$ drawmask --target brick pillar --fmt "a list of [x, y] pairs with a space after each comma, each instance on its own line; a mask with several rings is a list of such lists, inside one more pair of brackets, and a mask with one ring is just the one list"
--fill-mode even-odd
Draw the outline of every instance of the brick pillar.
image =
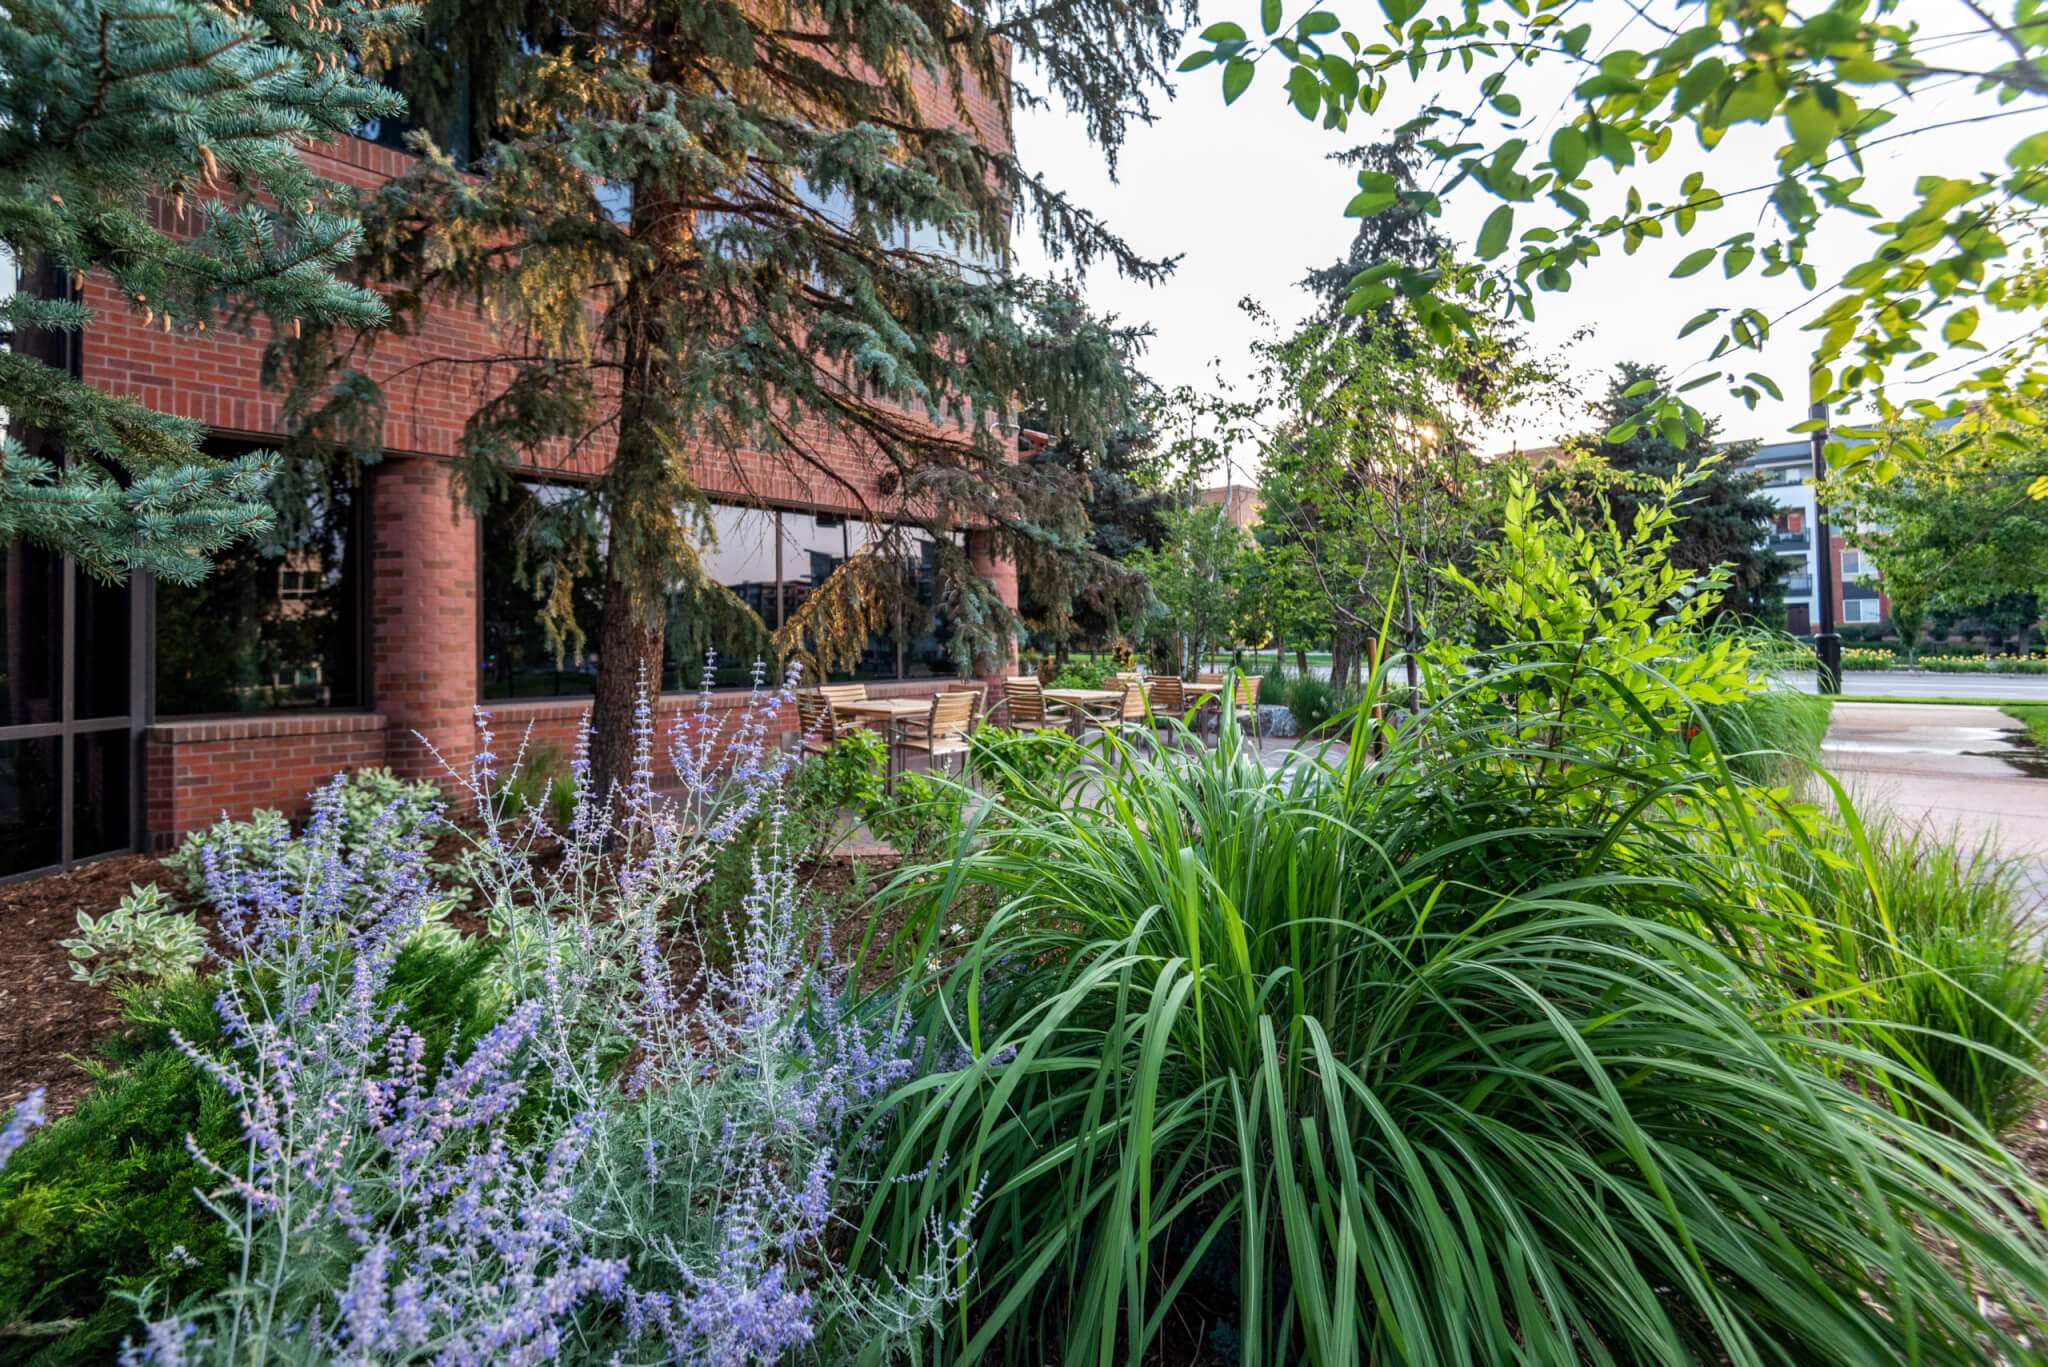
[[[1014, 614], [1017, 610], [1019, 600], [1016, 565], [1011, 558], [1001, 553], [993, 533], [985, 530], [970, 530], [967, 534], [967, 549], [971, 568], [978, 574], [992, 581], [1000, 599]], [[1004, 659], [993, 675], [997, 679], [1015, 673], [1017, 657], [1015, 641], [1006, 642]]]
[[450, 465], [432, 460], [388, 458], [371, 468], [374, 549], [371, 616], [374, 707], [388, 719], [388, 763], [401, 776], [445, 779], [447, 773], [422, 744], [422, 736], [455, 766], [465, 766], [474, 748], [473, 706], [477, 697], [478, 593], [477, 531], [473, 515], [453, 498]]

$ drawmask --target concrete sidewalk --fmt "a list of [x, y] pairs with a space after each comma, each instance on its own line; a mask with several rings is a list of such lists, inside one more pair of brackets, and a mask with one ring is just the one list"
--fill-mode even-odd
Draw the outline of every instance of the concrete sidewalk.
[[1842, 781], [1861, 810], [1885, 807], [1903, 820], [1945, 832], [1953, 828], [1969, 841], [1985, 841], [1998, 851], [2027, 863], [2039, 908], [2048, 909], [2048, 751], [2032, 743], [2019, 723], [1992, 707], [1927, 704], [1873, 703], [1844, 700], [1836, 703], [1821, 762]]

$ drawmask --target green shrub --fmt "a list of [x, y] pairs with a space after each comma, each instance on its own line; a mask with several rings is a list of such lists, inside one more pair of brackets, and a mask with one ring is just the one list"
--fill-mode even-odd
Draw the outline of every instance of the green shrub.
[[[2048, 1190], [1978, 1128], [1950, 1134], [1900, 1113], [1937, 1095], [1868, 1045], [1846, 1010], [1864, 988], [1782, 866], [1769, 831], [1804, 825], [1763, 792], [1728, 783], [1677, 723], [1754, 689], [1742, 642], [1698, 638], [1702, 579], [1671, 569], [1664, 510], [1645, 508], [1627, 533], [1544, 514], [1511, 488], [1503, 540], [1474, 596], [1497, 650], [1431, 652], [1422, 710], [1375, 754], [1305, 755], [1275, 774], [1231, 745], [1190, 755], [1116, 750], [1071, 798], [939, 849], [947, 864], [900, 870], [891, 888], [917, 975], [899, 995], [929, 1056], [965, 1049], [959, 1067], [906, 1093], [879, 1139], [890, 1152], [851, 1258], [872, 1261], [980, 1198], [978, 1260], [947, 1359], [1119, 1364], [1163, 1358], [1162, 1328], [1238, 1345], [1244, 1362], [1973, 1363], [2030, 1359], [2048, 1318]], [[958, 959], [932, 953], [956, 921], [982, 926]], [[1947, 1238], [1967, 1249], [1968, 1284], [1933, 1245]]]
[[1866, 989], [1846, 1013], [1869, 1028], [1874, 1049], [1939, 1089], [1931, 1101], [1907, 1088], [1897, 1103], [1931, 1124], [1955, 1128], [1951, 1103], [1995, 1134], [2006, 1130], [2039, 1097], [2048, 1054], [2041, 1038], [2045, 961], [2024, 916], [2020, 867], [1985, 845], [1880, 819], [1861, 833], [1831, 827], [1811, 850], [1787, 842], [1775, 850], [1780, 875], [1798, 889]]
[[1731, 769], [1749, 781], [1771, 787], [1792, 785], [1817, 763], [1831, 717], [1833, 698], [1781, 689], [1765, 690], [1735, 701], [1705, 707], [1703, 720]]
[[2009, 656], [1990, 657], [1974, 654], [1966, 657], [1929, 657], [1920, 661], [1918, 666], [1933, 672], [1959, 674], [2037, 674], [2048, 673], [2048, 660], [2027, 657]]
[[906, 858], [925, 858], [937, 850], [960, 829], [962, 814], [971, 796], [968, 789], [949, 780], [918, 773], [898, 774], [895, 792], [870, 815], [870, 830]]
[[1597, 790], [1488, 746], [1454, 758], [1420, 725], [1398, 732], [1370, 766], [1302, 760], [1279, 776], [1226, 749], [1194, 757], [1121, 755], [1077, 802], [1026, 813], [961, 854], [957, 883], [913, 868], [898, 876], [919, 963], [966, 898], [992, 910], [971, 949], [904, 993], [928, 1050], [968, 1043], [974, 1059], [905, 1103], [887, 1130], [892, 1173], [870, 1208], [871, 1257], [983, 1190], [979, 1266], [955, 1352], [1017, 1362], [1147, 1360], [1162, 1322], [1228, 1329], [1263, 1361], [1903, 1361], [1909, 1321], [1925, 1361], [1970, 1362], [2017, 1348], [1913, 1231], [1912, 1220], [1969, 1238], [1983, 1279], [2032, 1332], [2048, 1296], [2048, 1243], [2028, 1205], [2045, 1193], [2009, 1155], [1906, 1121], [1885, 1102], [1840, 1085], [1834, 1048], [1787, 982], [1825, 969], [1774, 962], [1783, 920], [1751, 911], [1758, 863], [1740, 843], [1743, 800], [1696, 777], [1662, 798], [1672, 767], [1618, 773], [1596, 744], [1550, 743], [1603, 774]]
[[[1923, 1065], [1929, 1078], [1969, 1116], [2001, 1135], [2027, 1116], [2041, 1092], [2040, 1076], [2048, 1067], [2048, 1043], [2043, 1040], [2044, 961], [2023, 939], [1994, 930], [1975, 933], [1941, 933], [1915, 941], [1911, 947], [1914, 964], [1901, 964], [1897, 976], [1883, 985], [1882, 1017], [1887, 1048], [1906, 1065]], [[1931, 1123], [1948, 1124], [1941, 1108], [1911, 1101], [1909, 1107]]]
[[1067, 780], [1079, 772], [1078, 748], [1069, 736], [1050, 730], [1014, 731], [983, 725], [970, 740], [970, 769], [985, 789], [1006, 802], [1054, 800], [1064, 789]]
[[842, 812], [850, 812], [857, 818], [866, 818], [883, 798], [888, 748], [881, 736], [871, 730], [857, 729], [843, 733], [829, 750], [806, 759], [791, 776], [788, 791], [791, 808], [801, 823], [809, 842], [791, 844], [803, 858], [815, 859], [823, 856], [843, 838]]
[[[347, 773], [342, 789], [340, 818], [345, 849], [353, 852], [370, 846], [373, 832], [381, 832], [377, 845], [382, 850], [426, 849], [440, 830], [443, 806], [439, 789], [432, 782], [399, 780], [388, 768], [367, 768]], [[195, 898], [207, 896], [206, 857], [237, 860], [251, 868], [269, 868], [276, 859], [304, 861], [304, 847], [289, 842], [290, 823], [279, 810], [259, 808], [247, 822], [222, 821], [209, 828], [189, 834], [165, 862]]]
[[[232, 1271], [224, 1225], [194, 1194], [220, 1185], [192, 1156], [187, 1140], [218, 1162], [236, 1161], [246, 1145], [236, 1102], [172, 1044], [171, 1032], [203, 1045], [218, 1037], [214, 982], [186, 977], [163, 985], [121, 989], [123, 1026], [103, 1046], [104, 1059], [87, 1064], [94, 1087], [73, 1112], [53, 1121], [19, 1149], [0, 1177], [0, 1323], [11, 1331], [0, 1357], [41, 1367], [107, 1364], [136, 1325], [136, 1306], [120, 1294], [152, 1286], [151, 1311], [225, 1286]], [[406, 1004], [406, 1019], [423, 1033], [430, 1067], [489, 1026], [480, 986], [493, 950], [483, 942], [417, 944], [402, 950], [385, 1001]]]
[[1082, 689], [1101, 689], [1118, 670], [1115, 660], [1109, 658], [1091, 659], [1071, 655], [1060, 670], [1046, 683], [1047, 687]]
[[115, 910], [96, 918], [81, 909], [75, 918], [81, 935], [60, 942], [73, 958], [73, 980], [97, 986], [116, 978], [166, 979], [190, 972], [206, 954], [205, 937], [192, 914], [178, 911], [156, 883], [145, 886], [132, 884], [129, 893], [122, 897]]

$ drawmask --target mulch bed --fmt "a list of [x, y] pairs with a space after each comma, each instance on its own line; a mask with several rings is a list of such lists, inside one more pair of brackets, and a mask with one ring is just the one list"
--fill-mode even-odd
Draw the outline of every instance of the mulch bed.
[[[181, 881], [154, 855], [113, 856], [70, 870], [0, 887], [0, 1120], [34, 1087], [43, 1086], [49, 1115], [67, 1114], [90, 1089], [91, 1080], [83, 1064], [119, 1023], [120, 1005], [110, 987], [92, 987], [72, 979], [72, 961], [60, 941], [76, 935], [76, 915], [82, 910], [96, 917], [113, 910], [132, 885], [156, 882], [177, 894]], [[805, 883], [815, 894], [843, 901], [856, 881], [855, 858], [842, 854], [805, 869]], [[852, 915], [834, 927], [834, 949], [844, 963], [858, 953], [866, 918]], [[897, 862], [895, 855], [858, 855], [870, 891], [885, 881]], [[460, 908], [448, 918], [457, 930], [474, 935], [486, 930], [482, 917]], [[465, 846], [462, 836], [450, 833], [437, 842], [431, 858], [450, 860]], [[198, 908], [199, 922], [211, 933], [214, 918], [210, 908]], [[677, 957], [692, 959], [694, 946], [676, 945]]]
[[76, 934], [76, 915], [81, 909], [97, 916], [115, 908], [132, 883], [159, 882], [174, 889], [179, 881], [152, 855], [113, 856], [67, 871], [0, 887], [0, 1113], [8, 1113], [32, 1086], [45, 1087], [47, 1108], [53, 1115], [69, 1110], [91, 1085], [79, 1061], [90, 1057], [118, 1022], [119, 1006], [111, 991], [72, 980], [72, 961], [60, 941]]

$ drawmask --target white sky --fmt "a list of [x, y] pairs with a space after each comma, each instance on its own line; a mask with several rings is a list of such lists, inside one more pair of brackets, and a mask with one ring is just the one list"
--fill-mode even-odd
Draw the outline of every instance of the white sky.
[[[1286, 326], [1306, 317], [1311, 300], [1296, 284], [1307, 269], [1332, 263], [1346, 251], [1356, 226], [1341, 211], [1356, 189], [1354, 173], [1324, 159], [1331, 152], [1386, 137], [1422, 100], [1399, 85], [1379, 117], [1338, 133], [1302, 119], [1286, 104], [1279, 63], [1268, 64], [1234, 107], [1223, 106], [1215, 65], [1182, 78], [1155, 125], [1135, 131], [1121, 153], [1120, 180], [1112, 183], [1079, 118], [1055, 112], [1019, 113], [1016, 134], [1020, 156], [1101, 216], [1142, 254], [1184, 257], [1169, 283], [1147, 290], [1098, 267], [1084, 281], [1091, 306], [1157, 331], [1142, 367], [1162, 384], [1208, 386], [1217, 372], [1244, 382], [1254, 330], [1236, 304], [1250, 295]], [[1755, 305], [1774, 318], [1807, 298], [1793, 275], [1762, 279], [1759, 264], [1731, 283], [1716, 263], [1686, 281], [1667, 278], [1681, 255], [1749, 229], [1763, 237], [1776, 227], [1763, 195], [1754, 193], [1702, 217], [1692, 235], [1648, 243], [1634, 259], [1613, 251], [1582, 270], [1569, 294], [1538, 294], [1536, 323], [1526, 330], [1538, 351], [1565, 355], [1588, 396], [1604, 393], [1606, 376], [1621, 359], [1659, 362], [1681, 375], [1701, 373], [1716, 333], [1711, 327], [1681, 341], [1675, 335], [1685, 321], [1707, 307]], [[2041, 106], [2022, 101], [1998, 121], [1926, 132], [1866, 149], [1866, 198], [1888, 212], [1921, 174], [1962, 176], [2003, 167], [2004, 150], [2041, 125]], [[1715, 362], [1763, 371], [1778, 382], [1787, 399], [1749, 411], [1717, 382], [1687, 396], [1723, 423], [1723, 436], [1777, 440], [1807, 415], [1804, 375], [1812, 337], [1797, 330], [1811, 311], [1778, 324], [1768, 351]], [[1646, 197], [1673, 197], [1683, 175], [1696, 168], [1723, 194], [1775, 181], [1775, 152], [1786, 140], [1782, 125], [1744, 126], [1709, 157], [1685, 134], [1655, 167], [1637, 167]], [[1569, 79], [1563, 68], [1518, 76], [1525, 114], [1516, 129], [1533, 144], [1522, 165], [1540, 160]], [[1823, 287], [1869, 251], [1868, 221], [1830, 212], [1809, 256]], [[1962, 84], [1918, 96], [1885, 135], [1996, 108]], [[1570, 415], [1524, 413], [1497, 432], [1493, 447], [1542, 444], [1584, 425]], [[1441, 226], [1468, 250], [1495, 201], [1470, 184], [1455, 194]], [[1933, 42], [1971, 23], [1961, 0], [1908, 0], [1901, 8]], [[1468, 105], [1477, 79], [1444, 74], [1413, 88], [1446, 104]], [[1205, 7], [1204, 22], [1233, 19], [1256, 32], [1257, 6], [1249, 0], [1224, 0]], [[1021, 268], [1067, 274], [1021, 234], [1016, 245]], [[1367, 0], [1338, 0], [1339, 16], [1360, 24], [1377, 13]], [[1595, 209], [1604, 212], [1620, 189], [1596, 179]], [[1582, 7], [1625, 11], [1622, 0], [1581, 0]], [[2005, 338], [1987, 317], [1978, 335], [1994, 343]], [[1952, 44], [1940, 55], [1959, 64], [1972, 53]], [[1238, 455], [1237, 477], [1248, 478], [1253, 453]], [[1498, 120], [1479, 131], [1508, 137]]]

